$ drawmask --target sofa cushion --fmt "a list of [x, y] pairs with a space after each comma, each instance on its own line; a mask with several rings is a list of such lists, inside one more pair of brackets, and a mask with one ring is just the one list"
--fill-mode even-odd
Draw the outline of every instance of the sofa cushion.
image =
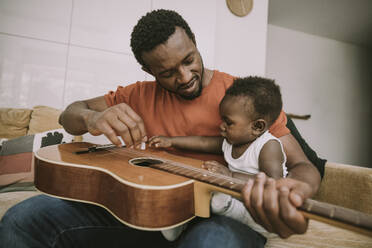
[[24, 190], [34, 190], [33, 184], [34, 178], [34, 172], [33, 155], [35, 151], [42, 147], [56, 144], [72, 142], [74, 141], [74, 136], [69, 134], [62, 128], [32, 135], [28, 135], [13, 139], [3, 142], [0, 152], [0, 192], [4, 192]]
[[281, 239], [280, 237], [276, 236], [269, 238], [265, 248], [297, 248], [301, 247], [306, 248], [320, 248], [318, 247], [327, 248], [362, 248], [372, 247], [372, 238], [355, 232], [343, 229], [326, 224], [318, 221], [310, 220], [309, 227], [307, 231], [304, 235], [293, 235], [287, 239]]
[[63, 127], [58, 123], [58, 119], [62, 111], [63, 110], [61, 110], [46, 106], [35, 106], [33, 109], [31, 116], [31, 119], [29, 124], [29, 128], [27, 133], [28, 135], [43, 132], [50, 130], [56, 129], [60, 129]]
[[0, 108], [0, 138], [6, 138], [8, 139], [26, 135], [30, 120], [31, 116], [32, 110], [28, 109], [5, 108]]
[[325, 169], [325, 175], [322, 181], [320, 189], [314, 198], [319, 201], [325, 202], [360, 211], [368, 214], [372, 214], [372, 199], [371, 195], [372, 189], [372, 169], [358, 166], [335, 163], [327, 162]]

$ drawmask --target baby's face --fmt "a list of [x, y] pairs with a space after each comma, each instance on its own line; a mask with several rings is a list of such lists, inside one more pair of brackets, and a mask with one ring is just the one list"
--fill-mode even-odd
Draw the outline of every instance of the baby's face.
[[220, 114], [222, 121], [220, 127], [221, 131], [221, 135], [232, 145], [240, 145], [252, 142], [256, 137], [253, 133], [253, 126], [254, 120], [252, 117], [253, 107], [250, 109], [249, 104], [247, 109], [247, 105], [251, 101], [245, 97], [237, 96], [227, 96], [220, 104]]

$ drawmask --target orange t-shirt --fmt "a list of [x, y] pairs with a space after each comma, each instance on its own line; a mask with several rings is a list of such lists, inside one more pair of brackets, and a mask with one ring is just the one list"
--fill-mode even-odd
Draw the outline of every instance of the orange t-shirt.
[[[219, 114], [219, 104], [225, 94], [226, 89], [232, 85], [234, 77], [228, 74], [215, 70], [211, 81], [202, 91], [200, 96], [192, 100], [186, 100], [164, 89], [154, 81], [139, 82], [125, 87], [119, 86], [115, 92], [111, 91], [105, 95], [105, 99], [108, 106], [112, 106], [121, 103], [126, 103], [143, 119], [148, 137], [156, 135], [173, 136], [220, 136], [220, 131], [219, 126], [222, 121]], [[269, 130], [274, 136], [280, 137], [290, 133], [289, 129], [286, 126], [287, 119], [283, 110], [278, 118]], [[204, 160], [214, 160], [223, 161], [223, 157], [209, 154], [198, 154], [191, 152], [186, 152], [182, 151], [177, 153], [185, 156], [189, 156]]]

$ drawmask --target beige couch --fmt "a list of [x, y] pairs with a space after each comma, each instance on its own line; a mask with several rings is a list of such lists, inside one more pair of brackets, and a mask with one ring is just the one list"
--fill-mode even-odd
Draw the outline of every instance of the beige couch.
[[[62, 126], [58, 124], [58, 118], [62, 111], [48, 106], [35, 106], [34, 108], [30, 109], [0, 108], [0, 138], [2, 141], [7, 140], [12, 140], [41, 133], [50, 130], [62, 129]], [[0, 156], [0, 219], [9, 207], [29, 197], [39, 194], [32, 185], [33, 177], [33, 168], [30, 168], [30, 172], [17, 173], [20, 171], [13, 170], [13, 174], [6, 174], [4, 168], [6, 156]], [[73, 138], [77, 141], [81, 141], [83, 137], [79, 136]], [[13, 183], [8, 185], [9, 182]]]
[[[318, 193], [315, 197], [316, 200], [322, 201], [357, 210], [365, 213], [372, 214], [372, 169], [328, 162], [326, 165], [325, 175]], [[310, 220], [309, 228], [306, 234], [302, 235], [295, 235], [285, 240], [275, 237], [268, 240], [266, 247], [276, 248], [283, 247], [330, 247], [346, 247], [350, 248], [355, 247], [372, 247], [372, 238], [346, 230], [338, 228], [316, 221]], [[24, 121], [21, 126], [19, 122], [12, 125], [11, 120], [2, 118], [1, 114], [4, 109], [0, 109], [0, 138], [13, 138], [18, 136], [40, 132], [53, 129], [61, 128], [57, 121], [61, 111], [46, 107], [39, 106], [32, 109], [24, 110]], [[20, 191], [12, 192], [0, 193], [0, 219], [6, 210], [15, 204], [29, 197], [39, 194], [37, 191]], [[13, 135], [9, 135], [11, 130]], [[8, 132], [4, 132], [7, 128]]]

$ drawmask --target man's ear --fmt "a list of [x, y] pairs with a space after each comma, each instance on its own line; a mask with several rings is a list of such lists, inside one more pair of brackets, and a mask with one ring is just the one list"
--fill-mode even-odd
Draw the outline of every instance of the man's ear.
[[142, 70], [148, 73], [153, 76], [154, 76], [151, 71], [151, 70], [144, 66], [142, 66]]
[[258, 119], [253, 122], [253, 128], [252, 128], [255, 134], [258, 135], [262, 134], [265, 130], [266, 132], [267, 126], [267, 122], [263, 119]]

